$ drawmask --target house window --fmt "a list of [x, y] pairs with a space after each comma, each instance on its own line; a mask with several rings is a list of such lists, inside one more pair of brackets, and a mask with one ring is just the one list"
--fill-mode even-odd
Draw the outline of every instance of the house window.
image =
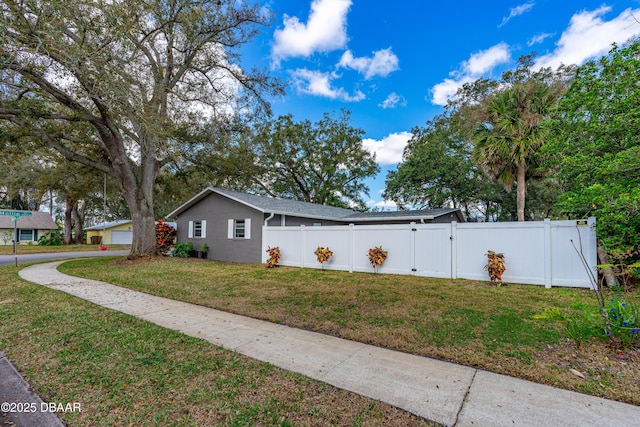
[[200, 221], [194, 221], [193, 226], [194, 227], [193, 230], [194, 235], [193, 237], [197, 238], [201, 238], [202, 236], [202, 222]]
[[189, 221], [188, 238], [206, 238], [206, 226], [207, 220], [202, 220], [200, 221]]
[[235, 220], [234, 223], [234, 238], [240, 238], [244, 239], [245, 237], [245, 220]]
[[32, 241], [34, 240], [34, 236], [33, 234], [34, 230], [28, 229], [20, 229], [19, 232], [19, 240], [22, 241]]
[[251, 239], [251, 218], [246, 218], [244, 219], [228, 219], [228, 239]]

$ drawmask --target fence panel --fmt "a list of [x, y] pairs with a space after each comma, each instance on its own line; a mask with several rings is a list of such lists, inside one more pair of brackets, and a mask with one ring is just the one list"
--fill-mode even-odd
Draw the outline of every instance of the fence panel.
[[378, 271], [381, 273], [404, 274], [411, 274], [413, 257], [411, 245], [410, 245], [412, 229], [411, 225], [366, 225], [353, 227], [353, 271], [372, 272], [373, 268], [369, 262], [368, 255], [368, 250], [377, 246], [382, 246], [382, 249], [388, 252], [388, 257]]
[[[592, 273], [596, 274], [594, 266], [598, 264], [597, 259], [596, 247], [597, 243], [595, 233], [592, 227], [594, 221], [590, 220], [588, 224], [576, 225], [576, 221], [553, 221], [551, 225], [551, 234], [552, 250], [551, 259], [552, 263], [551, 274], [552, 279], [550, 283], [554, 286], [575, 287], [584, 287], [585, 282], [589, 282], [589, 276], [576, 250], [580, 251], [580, 243], [582, 243], [582, 252], [586, 259], [587, 265], [592, 268]], [[570, 241], [574, 240], [575, 248]]]
[[452, 277], [451, 224], [448, 223], [444, 224], [417, 224], [415, 236], [415, 274], [430, 277], [448, 278]]
[[325, 263], [325, 269], [344, 270], [350, 270], [350, 249], [349, 236], [350, 232], [348, 226], [327, 226], [323, 227], [304, 227], [305, 236], [304, 245], [302, 249], [302, 256], [306, 259], [304, 263], [306, 267], [317, 268], [322, 268], [322, 265], [317, 261], [317, 257], [314, 253], [318, 247], [329, 248], [333, 253], [332, 259]]
[[487, 262], [486, 251], [491, 250], [505, 255], [506, 270], [503, 276], [503, 281], [514, 283], [545, 284], [544, 227], [541, 222], [528, 222], [524, 223], [471, 223], [457, 224], [457, 238], [455, 244], [455, 250], [457, 261], [457, 277], [462, 278], [480, 280], [487, 280], [488, 275], [484, 268]]
[[265, 262], [268, 257], [266, 251], [268, 247], [279, 247], [281, 254], [280, 265], [302, 267], [304, 266], [302, 255], [302, 239], [300, 227], [263, 227], [262, 240], [263, 251], [262, 252], [262, 261]]

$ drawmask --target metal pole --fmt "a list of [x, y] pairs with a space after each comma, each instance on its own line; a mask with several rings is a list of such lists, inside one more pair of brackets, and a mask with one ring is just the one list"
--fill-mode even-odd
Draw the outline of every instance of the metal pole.
[[17, 247], [18, 234], [17, 229], [17, 217], [15, 217], [13, 218], [14, 226], [14, 252], [15, 264], [16, 268], [18, 266]]

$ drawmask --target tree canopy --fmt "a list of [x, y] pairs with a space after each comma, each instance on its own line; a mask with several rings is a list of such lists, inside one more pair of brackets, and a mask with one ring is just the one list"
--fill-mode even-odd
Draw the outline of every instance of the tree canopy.
[[403, 159], [397, 170], [388, 172], [386, 179], [386, 188], [383, 196], [387, 199], [392, 200], [401, 208], [437, 208], [450, 206], [463, 208], [469, 215], [469, 205], [475, 201], [484, 185], [471, 158], [472, 146], [460, 131], [456, 116], [440, 115], [426, 123], [425, 128], [415, 127], [412, 131], [412, 136], [404, 150]]
[[378, 172], [379, 168], [375, 161], [375, 157], [362, 146], [362, 138], [364, 131], [351, 125], [351, 112], [342, 109], [339, 113], [326, 113], [316, 122], [305, 120], [296, 122], [291, 114], [257, 122], [253, 126], [243, 123], [236, 123], [222, 134], [202, 133], [203, 138], [196, 143], [207, 148], [202, 150], [187, 150], [186, 163], [194, 166], [181, 169], [188, 175], [198, 181], [241, 191], [249, 191], [283, 198], [341, 207], [366, 208], [363, 196], [369, 191], [364, 181]]
[[96, 2], [91, 0], [58, 0], [49, 2], [2, 0], [0, 6], [0, 119], [4, 121], [3, 133], [8, 132], [16, 142], [41, 144], [56, 150], [66, 158], [109, 174], [121, 190], [129, 208], [133, 225], [132, 255], [155, 253], [155, 230], [153, 206], [154, 183], [160, 168], [176, 154], [175, 135], [177, 129], [189, 123], [225, 123], [229, 117], [252, 106], [269, 109], [262, 95], [282, 93], [280, 85], [258, 70], [245, 71], [238, 64], [240, 47], [256, 35], [257, 28], [270, 20], [257, 5], [250, 6], [231, 0], [169, 0]]
[[562, 68], [555, 73], [548, 69], [532, 71], [531, 57], [522, 57], [515, 71], [505, 73], [498, 84], [493, 85], [493, 90], [480, 96], [478, 104], [473, 106], [475, 126], [472, 137], [475, 143], [473, 158], [485, 175], [494, 181], [503, 184], [508, 191], [515, 181], [517, 189], [517, 221], [524, 221], [527, 187], [527, 173], [531, 166], [538, 161], [539, 151], [549, 138], [549, 129], [543, 122], [550, 117], [566, 87], [568, 73]]
[[624, 47], [614, 46], [608, 54], [598, 60], [591, 61], [580, 67], [574, 80], [561, 102], [553, 126], [553, 139], [547, 148], [551, 167], [556, 168], [556, 175], [567, 191], [560, 197], [560, 208], [572, 217], [596, 216], [598, 235], [614, 246], [638, 246], [640, 242], [640, 125], [640, 42], [635, 41]]

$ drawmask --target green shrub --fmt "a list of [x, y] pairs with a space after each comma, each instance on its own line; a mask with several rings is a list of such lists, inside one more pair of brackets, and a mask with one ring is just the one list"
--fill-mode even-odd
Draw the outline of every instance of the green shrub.
[[63, 243], [63, 233], [59, 230], [55, 230], [41, 236], [38, 240], [39, 245], [46, 246], [61, 246]]
[[172, 253], [173, 256], [180, 257], [184, 258], [189, 257], [189, 253], [194, 250], [194, 246], [193, 243], [189, 242], [185, 243], [181, 242], [176, 242], [174, 245]]

